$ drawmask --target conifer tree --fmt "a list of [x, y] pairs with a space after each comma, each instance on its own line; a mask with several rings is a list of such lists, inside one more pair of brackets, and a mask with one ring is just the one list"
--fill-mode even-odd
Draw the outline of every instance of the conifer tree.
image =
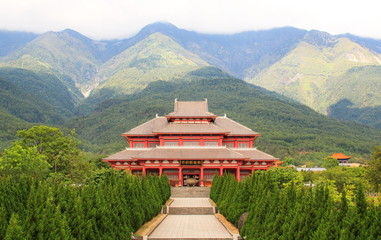
[[7, 229], [8, 225], [8, 217], [6, 213], [6, 211], [4, 207], [0, 205], [0, 239], [3, 239], [5, 237], [5, 233]]
[[22, 227], [22, 223], [21, 225], [20, 222], [18, 214], [14, 213], [11, 217], [5, 235], [4, 240], [10, 240], [21, 239], [19, 240], [25, 239], [25, 235]]
[[358, 211], [360, 215], [364, 215], [366, 213], [367, 205], [367, 204], [363, 187], [362, 183], [361, 185], [360, 183], [357, 187], [355, 194], [355, 200], [357, 208]]

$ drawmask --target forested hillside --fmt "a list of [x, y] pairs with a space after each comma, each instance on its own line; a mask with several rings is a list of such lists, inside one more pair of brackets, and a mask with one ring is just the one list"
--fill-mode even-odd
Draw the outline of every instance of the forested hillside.
[[356, 107], [369, 107], [380, 106], [381, 102], [381, 96], [378, 92], [381, 87], [380, 84], [381, 74], [375, 69], [381, 67], [381, 57], [377, 54], [345, 38], [341, 38], [337, 39], [332, 36], [316, 36], [310, 33], [311, 36], [306, 35], [305, 39], [299, 43], [297, 47], [291, 51], [282, 59], [253, 78], [246, 80], [252, 83], [277, 92], [294, 99], [304, 104], [321, 113], [327, 114], [328, 107], [343, 99], [348, 99], [352, 101]]
[[[140, 91], [150, 82], [158, 80], [180, 81], [189, 72], [203, 66], [216, 66], [231, 75], [287, 96], [306, 105], [324, 114], [328, 114], [332, 117], [378, 127], [380, 99], [379, 88], [380, 73], [376, 68], [381, 66], [380, 47], [380, 40], [362, 38], [349, 34], [335, 36], [325, 32], [315, 30], [309, 31], [288, 27], [258, 31], [251, 31], [234, 34], [204, 34], [180, 29], [169, 23], [155, 23], [146, 26], [133, 37], [125, 39], [98, 41], [89, 38], [73, 30], [68, 29], [58, 32], [49, 32], [38, 35], [3, 31], [0, 35], [0, 42], [7, 50], [0, 54], [0, 68], [20, 68], [29, 70], [39, 75], [44, 74], [59, 80], [67, 87], [72, 96], [75, 105], [79, 107], [78, 114], [92, 112], [93, 108], [86, 108], [108, 99]], [[334, 114], [332, 109], [336, 109], [340, 102], [346, 100], [352, 101], [355, 112], [348, 108], [340, 108], [340, 114]], [[79, 106], [87, 96], [84, 106]]]
[[[65, 126], [69, 128], [75, 128], [80, 137], [93, 144], [100, 146], [103, 151], [115, 151], [127, 146], [124, 138], [120, 137], [120, 134], [150, 119], [155, 118], [155, 114], [164, 115], [173, 111], [173, 102], [175, 98], [183, 101], [208, 99], [210, 111], [220, 116], [224, 114], [262, 134], [257, 143], [257, 147], [278, 157], [291, 156], [308, 160], [311, 156], [315, 161], [330, 155], [334, 152], [346, 152], [360, 158], [369, 154], [373, 146], [378, 145], [381, 141], [381, 131], [353, 123], [346, 123], [335, 120], [315, 112], [307, 107], [283, 98], [279, 95], [264, 90], [238, 79], [228, 77], [218, 70], [211, 68], [205, 68], [191, 73], [186, 77], [194, 81], [186, 82], [168, 82], [160, 81], [152, 83], [141, 92], [117, 99], [110, 100], [100, 104], [94, 113], [68, 121]], [[204, 78], [205, 75], [216, 76]]]
[[7, 31], [0, 31], [0, 57], [5, 56], [19, 48], [23, 46], [27, 43], [31, 41], [38, 36], [37, 35], [37, 34], [27, 32]]
[[[295, 100], [326, 110], [329, 116], [342, 120], [354, 121], [376, 127], [380, 127], [379, 60], [379, 42], [355, 37], [339, 37], [318, 31], [308, 31], [292, 28], [284, 28], [227, 35], [202, 34], [181, 29], [166, 23], [157, 23], [146, 26], [136, 35], [128, 39], [101, 41], [95, 41], [72, 30], [20, 37], [19, 46], [12, 49], [9, 41], [1, 41], [13, 50], [0, 59], [1, 101], [2, 126], [9, 126], [10, 119], [14, 124], [9, 128], [2, 128], [2, 147], [10, 146], [15, 137], [14, 131], [36, 124], [50, 124], [67, 128], [75, 128], [86, 149], [96, 152], [112, 152], [124, 147], [125, 143], [119, 134], [153, 117], [157, 113], [161, 115], [171, 112], [174, 99], [187, 100], [202, 100], [208, 97], [211, 111], [222, 116], [225, 112], [232, 118], [264, 134], [257, 142], [258, 147], [279, 157], [289, 156], [308, 161], [320, 161], [324, 157], [338, 151], [353, 155], [360, 161], [368, 156], [373, 146], [380, 143], [380, 131], [349, 122], [345, 123], [327, 118], [295, 102]], [[262, 82], [265, 87], [273, 86], [277, 81], [287, 85], [273, 90], [289, 90], [294, 100], [235, 79], [231, 75]], [[305, 100], [301, 100], [294, 96], [303, 96]]]
[[189, 72], [201, 67], [208, 65], [207, 63], [192, 53], [187, 51], [170, 38], [160, 33], [154, 33], [138, 43], [112, 58], [100, 67], [94, 82], [96, 87], [87, 100], [91, 102], [98, 103], [102, 101], [123, 95], [134, 93], [143, 89], [151, 82], [159, 80], [165, 80], [180, 81]]

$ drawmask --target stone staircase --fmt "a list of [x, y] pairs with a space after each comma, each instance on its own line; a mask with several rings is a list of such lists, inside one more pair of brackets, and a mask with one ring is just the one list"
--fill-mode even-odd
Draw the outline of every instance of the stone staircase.
[[213, 207], [196, 207], [198, 208], [192, 207], [169, 207], [168, 215], [212, 215], [215, 213]]
[[171, 187], [171, 198], [209, 198], [210, 194], [210, 187]]
[[145, 239], [152, 240], [198, 240], [202, 239], [211, 240], [235, 240], [240, 239], [239, 234], [229, 232], [226, 228], [215, 215], [217, 209], [211, 203], [209, 199], [210, 191], [210, 187], [173, 187], [171, 190], [171, 197], [173, 200], [162, 212], [167, 216], [158, 226], [155, 230], [150, 233]]

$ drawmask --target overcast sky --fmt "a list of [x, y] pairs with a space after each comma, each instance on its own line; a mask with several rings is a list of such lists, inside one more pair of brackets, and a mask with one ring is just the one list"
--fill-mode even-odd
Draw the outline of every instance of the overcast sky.
[[257, 0], [108, 0], [0, 0], [0, 30], [19, 30], [40, 33], [48, 31], [60, 31], [67, 28], [73, 29], [93, 39], [104, 39], [127, 38], [135, 34], [143, 27], [148, 24], [159, 21], [169, 22], [180, 28], [205, 33], [236, 33], [241, 31], [267, 29], [285, 26], [291, 26], [308, 30], [314, 29], [328, 32], [332, 34], [349, 33], [361, 36], [381, 39], [381, 2], [376, 0]]

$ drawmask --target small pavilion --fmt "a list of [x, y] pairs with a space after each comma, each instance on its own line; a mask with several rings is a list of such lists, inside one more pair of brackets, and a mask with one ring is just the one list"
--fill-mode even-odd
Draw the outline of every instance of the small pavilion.
[[334, 153], [334, 154], [330, 156], [330, 157], [338, 160], [340, 164], [341, 163], [348, 163], [349, 159], [353, 156], [346, 156], [345, 154], [341, 153]]

